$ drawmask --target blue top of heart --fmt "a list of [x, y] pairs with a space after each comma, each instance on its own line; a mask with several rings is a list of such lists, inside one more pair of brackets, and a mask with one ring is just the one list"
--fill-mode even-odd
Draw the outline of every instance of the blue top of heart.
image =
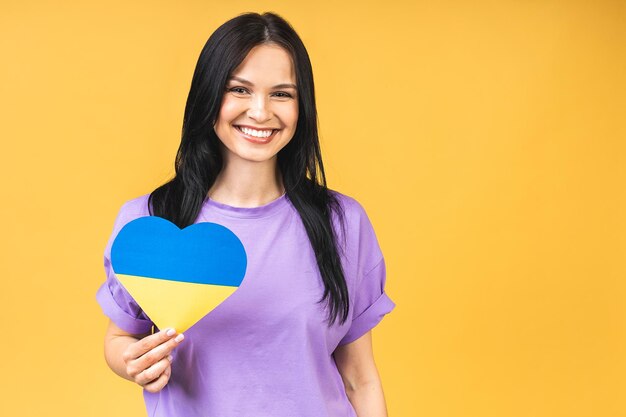
[[247, 262], [247, 256], [243, 245], [237, 236], [227, 227], [215, 223], [205, 222], [196, 223], [181, 229], [168, 220], [157, 216], [145, 216], [133, 220], [124, 225], [115, 238], [111, 250], [111, 263], [115, 273], [183, 282], [218, 285], [239, 286], [245, 274]]

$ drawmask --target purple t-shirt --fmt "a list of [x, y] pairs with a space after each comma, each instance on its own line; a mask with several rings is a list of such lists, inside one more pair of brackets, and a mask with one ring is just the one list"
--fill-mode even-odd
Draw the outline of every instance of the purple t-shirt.
[[[323, 296], [324, 286], [312, 248], [299, 214], [286, 195], [262, 206], [250, 208], [235, 207], [206, 199], [196, 221], [218, 223], [230, 229], [243, 243], [247, 256], [246, 273], [239, 289], [185, 332], [185, 339], [173, 352], [172, 373], [168, 383], [158, 394], [143, 390], [148, 416], [187, 417], [355, 417], [356, 413], [347, 397], [343, 383], [332, 355], [337, 346], [354, 341], [378, 324], [396, 305], [385, 293], [385, 262], [371, 223], [361, 205], [353, 198], [332, 190], [338, 196], [346, 214], [346, 247], [341, 259], [350, 297], [350, 314], [343, 326], [336, 321], [329, 329], [325, 321], [328, 307], [325, 302], [315, 303]], [[111, 267], [110, 258], [111, 246], [116, 235], [125, 224], [136, 218], [149, 215], [146, 194], [122, 204], [104, 253], [104, 265], [107, 278], [97, 291], [96, 298], [104, 312], [117, 326], [133, 334], [150, 333], [153, 324], [117, 279]], [[334, 225], [341, 239], [342, 231], [335, 217]]]

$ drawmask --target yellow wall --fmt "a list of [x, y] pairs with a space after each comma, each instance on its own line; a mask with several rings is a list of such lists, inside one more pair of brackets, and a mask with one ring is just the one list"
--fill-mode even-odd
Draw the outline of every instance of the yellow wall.
[[223, 22], [243, 11], [275, 11], [287, 18], [302, 36], [314, 66], [324, 158], [330, 186], [360, 200], [372, 219], [388, 264], [387, 292], [398, 306], [374, 331], [374, 346], [391, 416], [526, 417], [626, 416], [626, 221], [626, 147], [625, 143], [626, 3], [622, 1], [384, 1], [377, 2], [213, 1], [109, 1], [105, 2], [3, 1], [0, 5], [0, 120], [2, 155], [2, 259], [0, 387], [2, 416], [145, 416], [141, 388], [112, 374], [104, 362], [102, 348], [106, 320], [95, 300], [96, 289], [105, 278], [101, 257], [121, 203], [153, 189], [171, 176], [186, 96], [197, 57], [208, 36]]

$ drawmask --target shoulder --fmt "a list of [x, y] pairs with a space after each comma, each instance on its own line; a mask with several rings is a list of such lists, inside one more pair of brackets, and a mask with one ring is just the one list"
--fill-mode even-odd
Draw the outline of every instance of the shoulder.
[[329, 188], [328, 192], [335, 196], [345, 214], [347, 218], [352, 219], [359, 219], [364, 216], [367, 217], [366, 211], [361, 203], [355, 198], [346, 194], [340, 192]]
[[149, 194], [142, 195], [123, 202], [119, 208], [113, 224], [113, 229], [110, 235], [105, 251], [109, 251], [112, 243], [115, 237], [124, 226], [131, 221], [138, 218], [150, 215], [147, 205]]
[[[335, 196], [343, 212], [348, 236], [356, 236], [373, 233], [373, 226], [365, 208], [355, 197], [347, 195], [338, 191], [329, 189], [329, 192]], [[333, 216], [336, 222], [337, 214], [333, 212]]]
[[337, 197], [344, 213], [345, 229], [336, 226], [339, 225], [336, 214], [334, 215], [335, 227], [341, 237], [345, 237], [346, 253], [348, 258], [357, 259], [361, 266], [367, 269], [372, 267], [378, 263], [382, 257], [382, 253], [378, 241], [373, 225], [363, 205], [355, 198], [334, 190], [328, 190]]
[[125, 223], [139, 217], [146, 216], [150, 215], [148, 208], [148, 199], [151, 194], [147, 193], [133, 198], [122, 203], [118, 213], [118, 217], [117, 222], [123, 221]]

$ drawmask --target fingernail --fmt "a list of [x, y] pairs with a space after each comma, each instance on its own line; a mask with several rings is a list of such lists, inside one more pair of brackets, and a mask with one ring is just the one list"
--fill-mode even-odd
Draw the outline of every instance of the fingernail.
[[174, 329], [171, 328], [167, 330], [166, 334], [167, 336], [171, 336], [175, 334], [176, 333]]
[[173, 361], [173, 357], [174, 356], [170, 355], [168, 357], [169, 362], [172, 362]]
[[178, 335], [175, 339], [176, 342], [180, 342], [184, 339], [184, 335], [182, 333]]

